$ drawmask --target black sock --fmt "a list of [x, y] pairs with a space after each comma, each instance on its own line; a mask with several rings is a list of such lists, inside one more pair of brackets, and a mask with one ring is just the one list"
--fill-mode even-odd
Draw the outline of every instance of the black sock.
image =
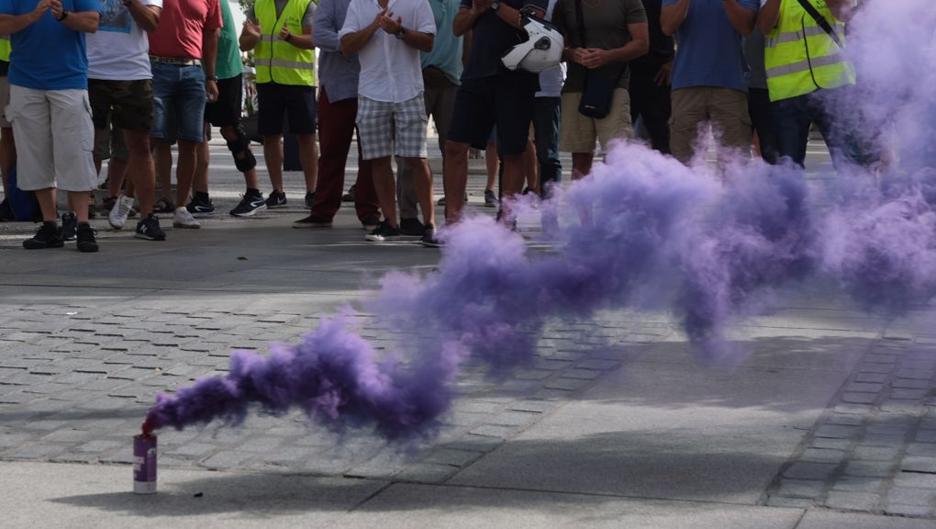
[[44, 221], [44, 225], [46, 225], [52, 227], [56, 227], [58, 226], [58, 222], [56, 221]]
[[206, 192], [201, 192], [197, 191], [193, 194], [195, 195], [195, 200], [201, 202], [206, 203], [210, 200], [209, 198], [209, 194]]
[[253, 196], [257, 196], [261, 195], [261, 193], [259, 189], [253, 188], [247, 188], [246, 191], [246, 195]]

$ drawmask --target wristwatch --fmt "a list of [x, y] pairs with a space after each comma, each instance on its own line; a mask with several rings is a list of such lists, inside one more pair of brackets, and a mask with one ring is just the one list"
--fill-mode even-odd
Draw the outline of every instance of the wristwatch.
[[69, 12], [63, 10], [63, 11], [60, 17], [57, 17], [56, 20], [60, 22], [64, 21], [69, 15]]
[[498, 0], [494, 0], [496, 1], [493, 1], [490, 7], [492, 11], [496, 12], [499, 10], [500, 6], [500, 1]]
[[404, 38], [406, 33], [406, 30], [402, 25], [399, 30], [394, 35], [396, 38], [401, 40]]

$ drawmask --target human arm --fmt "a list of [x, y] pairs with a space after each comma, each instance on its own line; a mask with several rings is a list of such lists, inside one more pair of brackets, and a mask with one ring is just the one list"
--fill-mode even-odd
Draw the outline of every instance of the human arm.
[[677, 0], [676, 2], [668, 4], [662, 6], [660, 22], [662, 32], [667, 36], [671, 36], [675, 34], [687, 16], [691, 0]]
[[393, 12], [389, 12], [381, 19], [381, 28], [386, 32], [399, 38], [404, 44], [424, 53], [430, 52], [434, 44], [434, 35], [437, 30], [432, 10], [428, 3], [420, 3], [420, 8], [414, 10], [410, 21], [404, 25], [401, 17], [394, 18]]
[[611, 62], [628, 62], [644, 55], [649, 52], [649, 30], [646, 22], [628, 24], [628, 30], [633, 38], [625, 46], [608, 50], [600, 49], [579, 49], [579, 63], [589, 69], [599, 68]]
[[28, 13], [20, 15], [0, 14], [0, 34], [5, 35], [11, 35], [23, 30], [37, 21], [50, 9], [51, 4], [51, 0], [40, 0], [34, 10]]
[[769, 35], [779, 23], [781, 0], [768, 0], [761, 6], [756, 18], [756, 27], [765, 35]]
[[138, 26], [144, 31], [149, 32], [153, 31], [157, 28], [161, 12], [161, 7], [154, 5], [146, 5], [140, 0], [123, 0], [124, 5], [126, 6], [130, 14]]
[[326, 51], [335, 52], [340, 51], [340, 41], [338, 37], [338, 29], [333, 0], [320, 0], [319, 5], [315, 12], [315, 16], [312, 34], [313, 40], [318, 48]]
[[206, 80], [205, 85], [209, 103], [218, 99], [218, 90], [216, 72], [216, 66], [218, 42], [221, 32], [221, 28], [208, 29], [206, 28], [203, 35], [203, 42], [202, 65]]
[[246, 52], [252, 50], [258, 45], [261, 40], [261, 27], [256, 19], [254, 11], [252, 7], [248, 12], [244, 21], [239, 39], [239, 46], [242, 51]]
[[292, 34], [289, 29], [288, 25], [284, 24], [279, 35], [281, 39], [295, 47], [308, 50], [315, 48], [314, 36], [314, 23], [315, 3], [310, 2], [305, 15], [302, 21], [302, 34], [298, 35]]
[[357, 53], [367, 45], [371, 38], [381, 27], [381, 21], [388, 11], [384, 8], [379, 11], [371, 23], [362, 28], [358, 28], [354, 15], [351, 11], [352, 3], [349, 7], [349, 12], [346, 18], [345, 24], [340, 33], [340, 50], [343, 55], [352, 55]]
[[61, 0], [51, 0], [49, 9], [51, 14], [55, 19], [66, 27], [77, 32], [94, 33], [97, 31], [100, 18], [99, 12], [92, 10], [76, 11], [72, 12], [65, 10]]
[[753, 31], [757, 14], [757, 11], [748, 8], [738, 2], [738, 0], [723, 0], [723, 5], [730, 24], [737, 32], [743, 36], [748, 36]]

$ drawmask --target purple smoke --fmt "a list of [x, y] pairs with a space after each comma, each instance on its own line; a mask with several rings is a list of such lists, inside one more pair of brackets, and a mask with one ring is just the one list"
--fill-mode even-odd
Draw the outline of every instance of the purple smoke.
[[532, 362], [540, 331], [553, 319], [587, 318], [599, 310], [629, 307], [667, 308], [682, 321], [687, 336], [702, 361], [723, 360], [733, 352], [723, 334], [731, 322], [757, 312], [771, 294], [800, 279], [835, 281], [867, 308], [897, 312], [936, 296], [936, 110], [930, 88], [936, 85], [936, 13], [925, 0], [873, 1], [864, 3], [848, 37], [861, 82], [859, 98], [841, 107], [868, 121], [867, 136], [888, 148], [873, 171], [838, 163], [838, 176], [823, 187], [807, 187], [800, 169], [791, 165], [769, 166], [757, 160], [738, 160], [717, 170], [701, 162], [691, 168], [637, 145], [617, 145], [586, 179], [558, 191], [548, 204], [517, 204], [520, 216], [549, 212], [548, 251], [531, 250], [521, 235], [507, 230], [485, 217], [470, 218], [442, 234], [447, 242], [438, 270], [425, 276], [397, 273], [384, 277], [379, 294], [364, 307], [410, 339], [409, 349], [384, 357], [350, 329], [342, 317], [328, 320], [296, 346], [277, 346], [269, 357], [243, 352], [233, 353], [228, 376], [203, 380], [171, 396], [161, 396], [147, 418], [145, 429], [219, 421], [241, 423], [253, 402], [274, 415], [299, 407], [313, 420], [332, 429], [373, 428], [386, 439], [404, 439], [431, 432], [453, 398], [451, 383], [466, 359], [476, 358], [498, 373]]

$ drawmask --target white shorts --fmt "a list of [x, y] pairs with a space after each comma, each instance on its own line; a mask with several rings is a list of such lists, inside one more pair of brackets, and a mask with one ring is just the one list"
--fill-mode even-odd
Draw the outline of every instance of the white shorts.
[[400, 103], [376, 101], [363, 96], [359, 97], [356, 121], [364, 161], [397, 155], [401, 157], [424, 158], [428, 157], [427, 138], [427, 126], [428, 122], [423, 93], [411, 99]]
[[97, 177], [93, 157], [94, 130], [87, 90], [76, 89], [43, 91], [12, 85], [7, 117], [12, 124], [16, 142], [18, 187], [26, 191], [53, 188], [72, 192], [91, 191], [97, 187]]

